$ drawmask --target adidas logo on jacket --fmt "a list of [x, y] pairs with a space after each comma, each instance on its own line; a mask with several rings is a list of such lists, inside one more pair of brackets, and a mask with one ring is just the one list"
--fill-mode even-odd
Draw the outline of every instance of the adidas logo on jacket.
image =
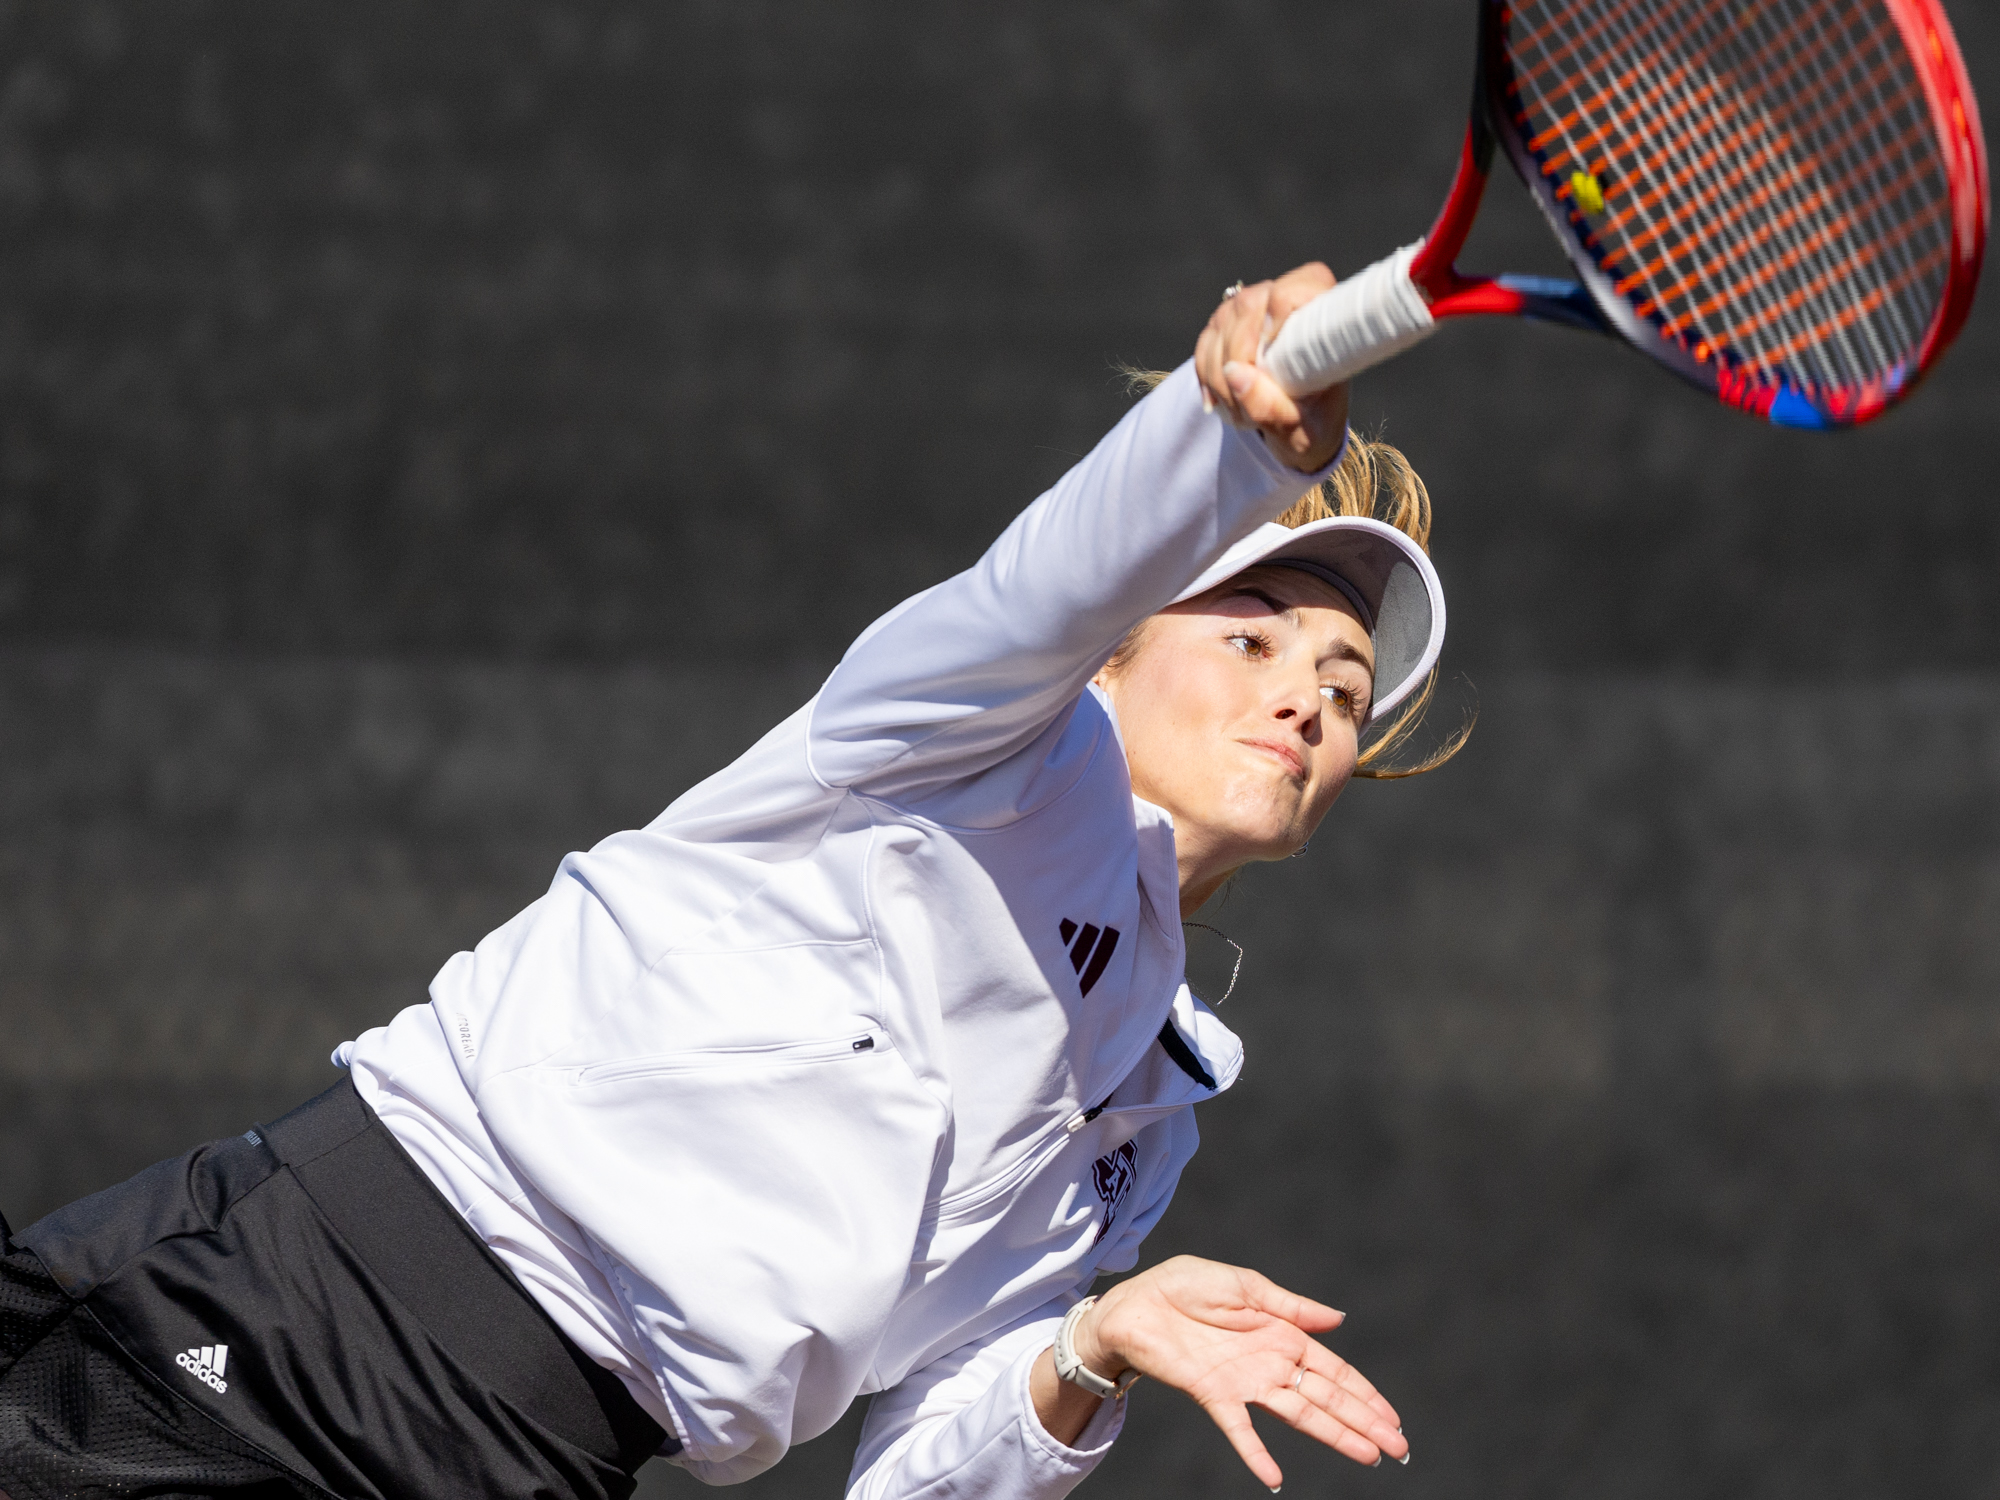
[[176, 1357], [176, 1364], [193, 1375], [218, 1394], [226, 1393], [228, 1387], [223, 1377], [227, 1362], [228, 1348], [226, 1344], [191, 1348]]

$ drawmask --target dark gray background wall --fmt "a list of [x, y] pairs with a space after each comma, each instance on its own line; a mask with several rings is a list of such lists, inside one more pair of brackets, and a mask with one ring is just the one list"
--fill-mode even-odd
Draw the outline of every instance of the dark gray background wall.
[[[1451, 2], [1010, 6], [97, 3], [0, 4], [0, 1204], [15, 1222], [322, 1087], [332, 1044], [418, 1000], [437, 965], [538, 893], [561, 853], [649, 815], [801, 699], [853, 631], [898, 598], [962, 564], [1125, 408], [1112, 361], [1178, 361], [1223, 284], [1319, 256], [1346, 272], [1425, 228], [1463, 123], [1470, 6]], [[1458, 326], [1362, 384], [1356, 404], [1430, 479], [1453, 618], [1450, 692], [1482, 716], [1470, 749], [1430, 779], [1353, 789], [1305, 861], [1253, 873], [1214, 919], [1251, 952], [1230, 1016], [1252, 1046], [1245, 1082], [1204, 1114], [1207, 1144], [1154, 1248], [1238, 1258], [1351, 1311], [1340, 1345], [1400, 1403], [1416, 1446], [1410, 1469], [1368, 1474], [1287, 1443], [1288, 1493], [1435, 1495], [1992, 1495], [2000, 1468], [2000, 554], [2000, 327], [1986, 303], [1919, 399], [1857, 435], [1786, 435], [1718, 410], [1611, 346], [1517, 326]], [[1144, 1387], [1096, 1494], [1226, 1493], [1249, 1482], [1193, 1407]], [[1498, 181], [1474, 258], [1534, 270], [1554, 259], [1515, 187]], [[837, 1493], [851, 1422], [752, 1486], [767, 1496]], [[2000, 100], [2000, 15], [1962, 0], [1953, 15], [1977, 85]]]

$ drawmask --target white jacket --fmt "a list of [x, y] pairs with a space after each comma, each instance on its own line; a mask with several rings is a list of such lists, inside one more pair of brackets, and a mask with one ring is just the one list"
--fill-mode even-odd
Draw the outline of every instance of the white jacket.
[[1173, 829], [1165, 812], [1133, 796], [1115, 724], [1089, 680], [1128, 627], [1169, 601], [1231, 543], [1291, 505], [1312, 482], [1201, 408], [1191, 369], [1183, 366], [1008, 528], [972, 569], [898, 606], [862, 634], [813, 700], [651, 823], [565, 858], [547, 895], [439, 972], [430, 999], [336, 1053], [391, 1128], [574, 1339], [615, 1370], [683, 1446], [677, 1460], [710, 1483], [747, 1479], [834, 1423], [857, 1395], [876, 1391], [850, 1493], [887, 1500], [942, 1481], [952, 1494], [1060, 1497], [1106, 1452], [1122, 1412], [1108, 1401], [1074, 1449], [1046, 1435], [1027, 1400], [1027, 1371], [1062, 1313], [1101, 1271], [1130, 1268], [1197, 1143], [1191, 1106], [1236, 1079], [1240, 1045], [1185, 987]]

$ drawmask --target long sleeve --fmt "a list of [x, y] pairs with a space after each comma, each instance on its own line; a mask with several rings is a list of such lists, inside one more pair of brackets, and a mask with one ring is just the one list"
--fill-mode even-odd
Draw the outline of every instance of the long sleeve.
[[1029, 1374], [1041, 1351], [1049, 1346], [1070, 1303], [1067, 1299], [1050, 1303], [995, 1334], [937, 1359], [873, 1400], [850, 1477], [847, 1500], [912, 1500], [918, 1496], [989, 1497], [993, 1500], [1059, 1500], [1103, 1460], [1123, 1423], [1124, 1402], [1105, 1400], [1073, 1447], [1058, 1442], [1042, 1427], [1029, 1394]]
[[[849, 1488], [850, 1500], [893, 1500], [930, 1493], [1009, 1500], [1056, 1500], [1089, 1473], [1107, 1452], [1123, 1421], [1123, 1403], [1106, 1401], [1073, 1447], [1060, 1444], [1043, 1429], [1028, 1397], [1028, 1371], [1075, 1299], [1073, 1294], [1055, 1298], [984, 1339], [973, 1341], [911, 1372], [899, 1385], [875, 1398], [858, 1448]], [[1092, 1259], [1095, 1275], [1132, 1269], [1142, 1243], [1169, 1205], [1180, 1175], [1176, 1168], [1140, 1171], [1145, 1187], [1117, 1205], [1107, 1231], [1110, 1242]], [[1184, 1163], [1195, 1151], [1197, 1131], [1192, 1105], [1150, 1124], [1137, 1139], [1139, 1163]]]
[[862, 634], [828, 680], [814, 707], [809, 741], [813, 772], [824, 783], [903, 797], [993, 765], [1029, 745], [1066, 711], [1127, 629], [1171, 600], [1233, 542], [1286, 509], [1319, 478], [1284, 467], [1255, 432], [1240, 431], [1203, 409], [1191, 364], [1182, 366], [1134, 408], [1082, 461], [1016, 519], [973, 567], [901, 605]]

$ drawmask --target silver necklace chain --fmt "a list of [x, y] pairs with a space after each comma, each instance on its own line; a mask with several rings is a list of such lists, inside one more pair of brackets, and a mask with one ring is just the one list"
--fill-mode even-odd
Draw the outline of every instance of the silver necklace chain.
[[1229, 998], [1237, 984], [1245, 954], [1244, 947], [1226, 934], [1206, 923], [1185, 920], [1182, 927], [1200, 929], [1220, 938], [1235, 951], [1235, 959], [1228, 985], [1221, 997], [1210, 1003], [1214, 1007], [1219, 1007]]

